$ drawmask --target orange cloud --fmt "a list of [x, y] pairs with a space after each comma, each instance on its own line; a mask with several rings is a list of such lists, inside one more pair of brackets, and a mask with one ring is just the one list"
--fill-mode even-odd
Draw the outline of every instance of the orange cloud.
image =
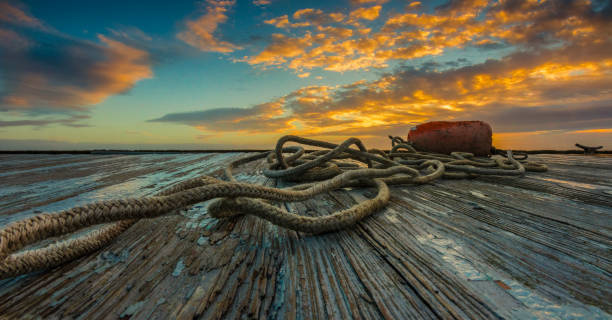
[[[99, 35], [99, 40], [105, 45], [96, 45], [89, 43], [71, 43], [70, 46], [57, 48], [57, 51], [46, 52], [50, 60], [47, 65], [31, 61], [29, 57], [24, 50], [33, 50], [37, 46], [25, 47], [20, 50], [6, 51], [7, 56], [0, 56], [0, 60], [11, 61], [11, 64], [0, 64], [11, 80], [6, 83], [6, 93], [0, 100], [0, 104], [4, 109], [21, 110], [28, 108], [79, 109], [85, 106], [100, 103], [110, 96], [130, 90], [139, 80], [151, 78], [153, 74], [149, 59], [149, 55], [146, 51], [132, 47], [118, 41]], [[34, 63], [42, 69], [31, 68]], [[78, 70], [77, 74], [70, 74], [71, 70]], [[78, 62], [78, 66], [70, 65]]]
[[382, 7], [380, 5], [367, 8], [359, 8], [355, 10], [350, 13], [350, 17], [355, 19], [374, 20], [379, 17], [379, 14]]
[[287, 28], [292, 27], [290, 28], [303, 27], [310, 26], [310, 22], [305, 22], [291, 23], [289, 20], [288, 15], [284, 15], [279, 17], [278, 17], [267, 20], [264, 20], [264, 23], [273, 25], [278, 28]]
[[[111, 96], [128, 91], [139, 81], [153, 76], [149, 54], [146, 50], [98, 34], [99, 43], [81, 40], [65, 35], [47, 25], [21, 8], [6, 2], [0, 2], [0, 21], [3, 25], [0, 29], [0, 68], [3, 74], [3, 87], [0, 91], [0, 111], [9, 111], [14, 115], [22, 114], [27, 111], [29, 115], [40, 113], [46, 115], [53, 114], [72, 115], [66, 119], [45, 118], [41, 120], [4, 122], [6, 126], [23, 125], [44, 125], [55, 123], [76, 127], [82, 125], [75, 122], [83, 118], [77, 113], [87, 106], [99, 103]], [[131, 29], [126, 32], [110, 31], [116, 35], [120, 35], [128, 40], [128, 35], [138, 31], [138, 37], [149, 37], [138, 29]], [[39, 36], [44, 39], [42, 45], [37, 41]], [[133, 44], [137, 42], [130, 38]]]
[[277, 27], [278, 28], [284, 28], [290, 26], [290, 23], [287, 15], [284, 15], [279, 17], [267, 20], [264, 21], [264, 23], [273, 25]]
[[133, 87], [135, 83], [141, 80], [151, 78], [153, 75], [149, 62], [149, 54], [145, 51], [131, 47], [120, 42], [113, 40], [99, 34], [99, 39], [106, 45], [107, 49], [106, 53], [107, 59], [91, 66], [90, 72], [93, 76], [105, 80], [104, 84], [91, 91], [67, 87], [63, 88], [74, 96], [75, 100], [85, 104], [94, 104], [102, 102], [109, 96], [124, 92]]
[[411, 8], [419, 7], [423, 4], [419, 1], [415, 1], [411, 2], [408, 6]]
[[389, 1], [387, 0], [351, 0], [351, 3], [355, 5], [368, 4], [376, 3], [381, 4], [383, 4]]
[[[569, 44], [562, 47], [534, 52], [519, 52], [498, 60], [490, 60], [480, 64], [441, 71], [430, 71], [426, 69], [407, 69], [388, 74], [375, 81], [362, 80], [341, 87], [311, 86], [297, 90], [275, 101], [273, 116], [267, 116], [265, 126], [258, 122], [264, 115], [258, 113], [259, 107], [249, 109], [240, 116], [227, 115], [233, 120], [231, 128], [222, 127], [207, 115], [190, 114], [172, 121], [186, 124], [199, 123], [199, 129], [205, 132], [224, 130], [254, 133], [268, 137], [290, 133], [321, 137], [335, 140], [354, 135], [364, 138], [384, 137], [388, 134], [406, 134], [410, 125], [429, 120], [459, 120], [480, 119], [492, 123], [502, 148], [518, 141], [506, 132], [535, 132], [548, 135], [552, 132], [573, 132], [581, 134], [594, 134], [609, 133], [607, 126], [612, 120], [612, 61], [608, 52], [612, 47], [612, 41], [598, 44]], [[307, 52], [291, 61], [313, 61]], [[326, 49], [339, 52], [344, 49], [331, 47]], [[338, 61], [348, 63], [339, 53]], [[337, 62], [325, 61], [327, 67]], [[386, 144], [384, 139], [372, 143]], [[321, 43], [331, 46], [340, 44]]]
[[305, 8], [306, 9], [301, 9], [296, 11], [293, 15], [293, 19], [298, 19], [310, 17], [318, 16], [323, 14], [323, 11], [319, 9]]
[[316, 26], [320, 25], [336, 23], [341, 22], [345, 18], [344, 14], [335, 12], [333, 13], [325, 13], [319, 9], [306, 8], [295, 11], [292, 17], [296, 20], [303, 20], [305, 21], [294, 25], [297, 26], [304, 26], [309, 25]]
[[321, 31], [322, 38], [326, 37], [334, 39], [342, 39], [351, 37], [353, 34], [353, 30], [348, 28], [338, 27], [327, 26], [325, 27], [320, 26], [316, 28], [320, 33]]
[[272, 43], [256, 56], [249, 59], [248, 62], [251, 64], [276, 65], [286, 62], [286, 59], [298, 56], [305, 52], [305, 48], [311, 45], [312, 38], [309, 33], [303, 38], [293, 38], [287, 37], [281, 34], [272, 34]]
[[[292, 34], [290, 38], [297, 39], [313, 36], [312, 45], [299, 54], [289, 50], [292, 56], [276, 56], [267, 60], [282, 61], [283, 66], [298, 70], [317, 68], [341, 72], [351, 70], [386, 67], [391, 62], [441, 55], [449, 49], [472, 47], [484, 50], [497, 49], [512, 46], [532, 47], [547, 44], [561, 45], [565, 43], [602, 41], [609, 37], [605, 31], [612, 28], [611, 20], [607, 19], [604, 12], [595, 12], [588, 1], [561, 2], [557, 1], [528, 1], [518, 2], [475, 0], [471, 1], [452, 1], [427, 13], [411, 11], [388, 16], [381, 27], [361, 25], [380, 18], [381, 5], [354, 9], [347, 19], [340, 13], [327, 13], [319, 9], [307, 8], [293, 12], [292, 18], [301, 22], [300, 27], [306, 27], [303, 36]], [[289, 15], [265, 21], [280, 28], [287, 28], [299, 26], [289, 20]], [[407, 7], [415, 8], [420, 6], [420, 1], [412, 1]], [[355, 5], [377, 1], [352, 1]], [[258, 59], [245, 59], [252, 64], [257, 64]], [[332, 32], [340, 28], [345, 29], [342, 33]]]
[[177, 34], [178, 38], [188, 44], [201, 50], [202, 51], [228, 53], [242, 48], [229, 42], [220, 40], [214, 35], [219, 25], [225, 22], [228, 18], [226, 14], [228, 8], [234, 5], [234, 1], [220, 0], [216, 1], [212, 0], [208, 0], [207, 12], [203, 15], [195, 20], [189, 20], [185, 22], [186, 28], [185, 30]]
[[612, 128], [606, 128], [604, 129], [595, 129], [581, 130], [573, 131], [573, 133], [612, 133]]

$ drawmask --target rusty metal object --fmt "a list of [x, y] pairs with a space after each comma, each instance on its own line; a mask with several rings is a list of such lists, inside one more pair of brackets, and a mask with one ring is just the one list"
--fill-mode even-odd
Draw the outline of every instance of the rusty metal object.
[[472, 153], [477, 156], [486, 156], [491, 154], [492, 140], [492, 130], [490, 125], [482, 121], [434, 121], [421, 124], [411, 129], [407, 137], [408, 141], [419, 151], [432, 152], [446, 154], [457, 151]]

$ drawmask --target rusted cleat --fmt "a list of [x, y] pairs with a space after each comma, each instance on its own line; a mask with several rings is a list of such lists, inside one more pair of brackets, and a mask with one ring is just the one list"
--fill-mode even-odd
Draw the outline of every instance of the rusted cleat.
[[576, 143], [575, 145], [580, 148], [584, 149], [584, 154], [595, 154], [599, 148], [600, 149], [604, 147], [602, 146], [594, 147], [590, 147], [586, 146]]

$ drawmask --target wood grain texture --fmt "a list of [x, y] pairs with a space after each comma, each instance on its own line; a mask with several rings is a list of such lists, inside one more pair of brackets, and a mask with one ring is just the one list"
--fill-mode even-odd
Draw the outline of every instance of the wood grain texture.
[[[236, 319], [241, 318], [302, 319], [425, 319], [556, 318], [611, 319], [612, 307], [612, 156], [536, 155], [529, 157], [549, 164], [548, 173], [530, 173], [524, 178], [481, 177], [473, 180], [445, 180], [426, 185], [393, 187], [390, 206], [348, 230], [316, 236], [286, 230], [251, 216], [222, 221], [208, 217], [205, 202], [162, 218], [140, 221], [101, 251], [51, 270], [0, 281], [0, 318], [151, 319]], [[203, 174], [220, 175], [222, 166], [245, 153], [213, 154], [65, 155], [0, 155], [0, 226], [40, 212], [56, 211], [97, 200], [150, 195], [174, 183]], [[276, 203], [301, 215], [324, 215], [374, 196], [370, 189], [341, 189], [299, 203]], [[237, 169], [237, 180], [282, 187], [287, 185], [261, 176], [262, 162]]]

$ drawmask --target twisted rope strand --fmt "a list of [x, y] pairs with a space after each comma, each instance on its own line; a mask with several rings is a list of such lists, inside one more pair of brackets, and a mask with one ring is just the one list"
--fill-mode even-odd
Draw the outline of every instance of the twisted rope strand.
[[[368, 151], [359, 139], [351, 138], [338, 145], [332, 143], [293, 136], [284, 136], [278, 140], [275, 150], [241, 158], [227, 165], [224, 172], [227, 181], [208, 176], [201, 176], [178, 183], [150, 197], [132, 198], [97, 202], [51, 214], [45, 213], [14, 222], [0, 230], [0, 279], [6, 278], [57, 266], [103, 248], [140, 219], [158, 217], [206, 200], [216, 199], [207, 207], [211, 216], [220, 219], [249, 214], [267, 220], [276, 225], [293, 230], [316, 234], [347, 228], [386, 206], [390, 197], [389, 185], [428, 183], [440, 178], [469, 178], [481, 175], [500, 175], [519, 176], [528, 171], [545, 171], [547, 166], [515, 159], [509, 150], [505, 158], [476, 158], [470, 153], [454, 153], [447, 155], [419, 152], [399, 137], [391, 137], [393, 147], [390, 153], [374, 149]], [[267, 202], [272, 201], [291, 202], [308, 200], [319, 194], [342, 188], [356, 186], [377, 188], [376, 197], [361, 202], [349, 208], [324, 216], [311, 217], [294, 214]], [[283, 189], [238, 182], [231, 171], [239, 166], [265, 158], [269, 166], [262, 172], [269, 178], [307, 182]], [[62, 236], [99, 224], [108, 224], [81, 236], [58, 242], [39, 249], [21, 250], [26, 247], [50, 238]], [[309, 153], [305, 153], [303, 146], [284, 146], [288, 141], [325, 149]], [[359, 149], [351, 149], [354, 144]]]

